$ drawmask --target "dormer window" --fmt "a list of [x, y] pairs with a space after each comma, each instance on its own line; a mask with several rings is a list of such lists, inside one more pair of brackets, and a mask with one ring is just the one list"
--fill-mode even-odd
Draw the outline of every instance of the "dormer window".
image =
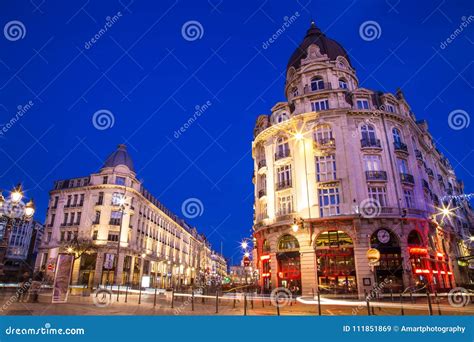
[[324, 82], [322, 78], [320, 77], [314, 77], [311, 81], [311, 90], [314, 91], [321, 90], [325, 88], [324, 86]]
[[356, 103], [357, 103], [357, 108], [360, 109], [369, 109], [369, 103], [367, 99], [358, 99]]
[[293, 97], [295, 97], [299, 95], [298, 88], [297, 89], [296, 87], [292, 89], [292, 93]]
[[394, 113], [395, 113], [395, 108], [394, 106], [390, 104], [386, 104], [386, 108], [387, 112]]
[[277, 115], [275, 121], [277, 122], [275, 123], [280, 123], [285, 121], [289, 119], [288, 114], [284, 113], [281, 113]]
[[348, 84], [346, 80], [342, 78], [340, 79], [339, 80], [339, 88], [344, 89], [348, 89]]

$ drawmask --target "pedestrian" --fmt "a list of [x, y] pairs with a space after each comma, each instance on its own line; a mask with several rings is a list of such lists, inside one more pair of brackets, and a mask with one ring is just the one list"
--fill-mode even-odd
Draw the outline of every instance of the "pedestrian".
[[34, 303], [38, 303], [39, 291], [40, 291], [43, 278], [42, 272], [39, 272], [35, 274], [35, 275], [29, 291], [29, 301], [33, 302]]

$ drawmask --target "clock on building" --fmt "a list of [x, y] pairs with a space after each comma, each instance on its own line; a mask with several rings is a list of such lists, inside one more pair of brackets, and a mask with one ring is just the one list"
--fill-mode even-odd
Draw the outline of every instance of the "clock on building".
[[379, 241], [380, 242], [384, 244], [388, 243], [390, 240], [390, 234], [387, 230], [383, 229], [382, 229], [377, 232], [377, 237]]

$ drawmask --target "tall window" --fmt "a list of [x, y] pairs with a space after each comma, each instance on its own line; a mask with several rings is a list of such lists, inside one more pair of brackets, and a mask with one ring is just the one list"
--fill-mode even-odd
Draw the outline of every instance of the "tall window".
[[401, 173], [407, 174], [409, 173], [408, 169], [408, 165], [407, 160], [401, 158], [397, 158], [397, 162], [400, 174]]
[[292, 180], [291, 173], [291, 165], [285, 165], [277, 168], [277, 179], [279, 187], [282, 186], [291, 186], [291, 178]]
[[316, 177], [318, 182], [322, 182], [334, 180], [336, 179], [336, 164], [335, 155], [329, 155], [325, 156], [316, 156]]
[[114, 192], [112, 196], [112, 205], [116, 206], [120, 205], [122, 201], [123, 195], [122, 193]]
[[298, 88], [297, 89], [296, 87], [292, 89], [292, 93], [293, 97], [295, 97], [299, 95]]
[[346, 80], [342, 78], [340, 79], [339, 80], [339, 88], [344, 89], [348, 89], [348, 85]]
[[116, 177], [115, 183], [118, 185], [125, 185], [125, 179], [126, 181], [125, 177]]
[[311, 107], [312, 111], [319, 111], [328, 110], [329, 108], [329, 104], [327, 99], [322, 99], [324, 100], [320, 100], [312, 102], [311, 103]]
[[314, 140], [320, 144], [325, 144], [334, 137], [333, 136], [332, 130], [330, 125], [319, 125], [314, 132]]
[[369, 109], [369, 101], [366, 99], [358, 99], [356, 102], [358, 110], [359, 109]]
[[113, 225], [120, 225], [121, 223], [121, 212], [119, 211], [112, 211], [111, 213], [110, 220], [110, 224]]
[[380, 206], [385, 207], [387, 206], [386, 189], [385, 187], [368, 187], [368, 192], [369, 198], [371, 198], [379, 202]]
[[394, 127], [392, 131], [393, 137], [393, 139], [395, 143], [401, 143], [402, 141], [401, 137], [401, 133], [399, 129], [395, 128]]
[[394, 106], [390, 104], [386, 104], [385, 106], [388, 112], [394, 113], [395, 112], [395, 108]]
[[277, 154], [280, 156], [285, 156], [289, 155], [289, 145], [287, 140], [283, 137], [279, 137], [277, 140]]
[[340, 205], [339, 191], [339, 187], [334, 187], [330, 188], [324, 188], [318, 190], [319, 200], [320, 212], [320, 216], [323, 217], [331, 216], [340, 214], [340, 210], [339, 203]]
[[381, 163], [380, 156], [376, 155], [364, 155], [363, 159], [364, 161], [365, 172], [366, 171], [380, 171], [381, 169]]
[[278, 196], [277, 202], [278, 206], [278, 215], [284, 215], [289, 214], [293, 212], [293, 199], [292, 195], [287, 195], [283, 196]]
[[311, 80], [311, 90], [314, 91], [324, 89], [324, 82], [322, 78], [320, 77], [316, 77]]
[[370, 141], [374, 141], [376, 138], [376, 134], [374, 126], [370, 125], [363, 125], [361, 128], [361, 136], [363, 140]]
[[104, 194], [103, 192], [99, 192], [98, 199], [96, 204], [98, 205], [102, 205], [103, 204]]
[[259, 190], [267, 191], [266, 190], [266, 174], [262, 174], [259, 178]]
[[413, 193], [412, 191], [408, 189], [404, 189], [404, 196], [406, 208], [414, 208], [414, 204]]

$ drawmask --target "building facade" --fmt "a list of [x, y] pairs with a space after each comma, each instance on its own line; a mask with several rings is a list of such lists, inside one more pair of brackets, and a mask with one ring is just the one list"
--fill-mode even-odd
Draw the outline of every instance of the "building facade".
[[[417, 121], [401, 90], [393, 94], [360, 88], [356, 73], [344, 48], [335, 41], [327, 37], [313, 22], [302, 42], [291, 56], [287, 68], [285, 88], [286, 101], [275, 104], [269, 115], [261, 115], [257, 118], [252, 146], [254, 165], [255, 204], [254, 223], [255, 248], [252, 258], [259, 273], [259, 285], [265, 293], [276, 287], [289, 287], [296, 293], [309, 294], [313, 291], [362, 294], [383, 282], [386, 291], [398, 292], [410, 287], [426, 287], [436, 292], [471, 282], [468, 264], [460, 261], [470, 254], [470, 238], [473, 233], [473, 217], [469, 202], [455, 197], [464, 194], [463, 182], [457, 179], [448, 160], [436, 147], [425, 121]], [[367, 252], [371, 248], [379, 250], [380, 259], [369, 264]]]
[[[137, 285], [149, 282], [150, 286], [163, 288], [184, 286], [195, 284], [203, 273], [221, 272], [222, 266], [216, 267], [212, 255], [215, 255], [205, 237], [197, 232], [196, 228], [192, 227], [171, 212], [142, 186], [141, 182], [137, 179], [133, 163], [124, 145], [119, 145], [116, 151], [109, 156], [99, 172], [86, 177], [57, 181], [51, 191], [45, 227], [45, 231], [36, 264], [36, 270], [43, 270], [50, 277], [54, 276], [55, 264], [59, 253], [74, 253], [76, 257], [73, 269], [72, 283], [88, 285], [90, 287], [108, 283]], [[218, 262], [223, 263], [225, 268], [225, 258]]]

